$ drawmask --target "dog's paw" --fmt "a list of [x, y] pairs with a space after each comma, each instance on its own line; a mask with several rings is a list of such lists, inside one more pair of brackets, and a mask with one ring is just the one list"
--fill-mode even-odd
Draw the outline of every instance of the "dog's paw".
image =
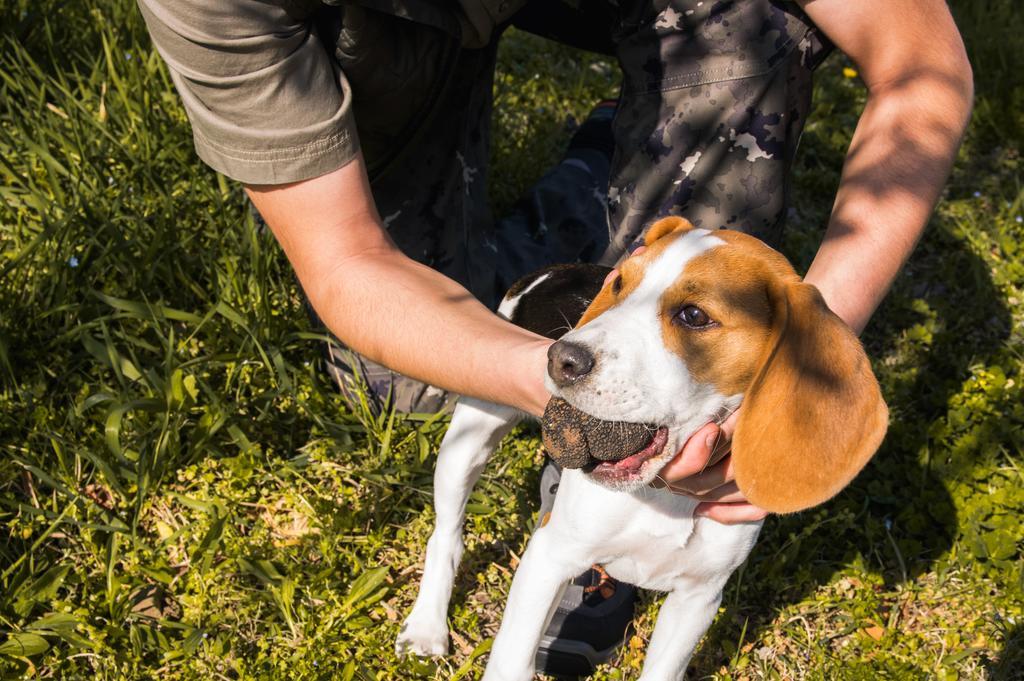
[[447, 627], [444, 623], [438, 626], [415, 620], [411, 617], [404, 623], [396, 642], [396, 651], [398, 655], [437, 656], [447, 655], [449, 648], [449, 635]]

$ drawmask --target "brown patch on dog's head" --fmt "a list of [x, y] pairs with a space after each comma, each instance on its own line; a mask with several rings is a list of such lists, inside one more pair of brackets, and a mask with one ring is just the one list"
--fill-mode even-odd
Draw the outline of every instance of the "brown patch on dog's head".
[[[733, 395], [744, 392], [752, 382], [771, 337], [773, 313], [769, 298], [768, 282], [778, 280], [800, 280], [785, 258], [752, 237], [736, 232], [719, 231], [713, 234], [726, 242], [726, 246], [713, 248], [690, 261], [677, 281], [662, 295], [662, 328], [667, 347], [682, 358], [697, 381], [714, 386], [720, 395]], [[683, 315], [690, 306], [708, 315], [709, 324], [699, 328], [687, 327]]]
[[589, 322], [628, 296], [639, 284], [643, 276], [643, 271], [647, 263], [653, 260], [672, 240], [665, 237], [684, 233], [693, 229], [693, 225], [683, 217], [671, 216], [659, 220], [650, 226], [644, 236], [644, 242], [646, 249], [643, 253], [626, 258], [617, 268], [617, 275], [610, 279], [579, 320], [577, 328]]
[[[752, 503], [776, 513], [795, 512], [826, 501], [848, 484], [877, 450], [887, 427], [887, 409], [865, 353], [854, 333], [829, 309], [814, 286], [803, 283], [784, 257], [754, 238], [734, 232], [720, 231], [714, 233], [726, 246], [711, 249], [690, 261], [677, 281], [663, 296], [663, 334], [667, 346], [682, 358], [698, 382], [712, 384], [721, 395], [745, 393], [732, 448], [737, 484]], [[685, 325], [682, 312], [692, 306], [702, 312], [691, 317], [710, 322], [697, 328]]]

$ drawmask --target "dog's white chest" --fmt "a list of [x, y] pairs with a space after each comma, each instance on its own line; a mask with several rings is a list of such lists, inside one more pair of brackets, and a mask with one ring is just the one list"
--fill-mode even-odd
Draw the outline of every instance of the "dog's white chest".
[[618, 554], [617, 556], [598, 560], [598, 564], [602, 564], [609, 575], [621, 581], [640, 586], [644, 588], [663, 592], [672, 590], [681, 578], [686, 577], [687, 569], [684, 560], [685, 553], [680, 550], [664, 550], [668, 541], [655, 544], [648, 544], [643, 548]]
[[552, 528], [566, 540], [566, 550], [590, 555], [595, 563], [602, 564], [610, 575], [620, 580], [646, 588], [663, 591], [671, 590], [674, 584], [697, 567], [690, 544], [697, 522], [692, 513], [696, 505], [694, 500], [653, 490], [630, 494], [609, 490], [592, 482], [580, 471], [564, 471], [552, 516]]

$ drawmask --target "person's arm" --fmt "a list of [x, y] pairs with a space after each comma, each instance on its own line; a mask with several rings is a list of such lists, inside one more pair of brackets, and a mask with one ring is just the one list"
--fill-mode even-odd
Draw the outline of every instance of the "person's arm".
[[316, 310], [327, 324], [349, 347], [410, 376], [454, 391], [512, 405], [539, 416], [549, 396], [542, 384], [548, 341], [498, 319], [453, 281], [403, 256], [390, 241], [375, 210], [363, 169], [347, 77], [336, 69], [310, 22], [315, 5], [289, 7], [253, 0], [137, 0], [153, 40], [165, 60], [191, 121], [197, 152], [211, 167], [247, 185], [248, 193], [285, 250]]
[[805, 9], [812, 19], [857, 66], [869, 94], [848, 151], [837, 196], [824, 240], [804, 279], [818, 287], [831, 308], [859, 334], [863, 330], [923, 232], [951, 168], [969, 119], [973, 100], [973, 75], [962, 41], [944, 0], [885, 0], [851, 3], [840, 0], [804, 0]]
[[[833, 311], [859, 335], [891, 285], [923, 231], [951, 167], [970, 116], [973, 94], [973, 75], [959, 34], [944, 0], [881, 0], [854, 2], [843, 0], [800, 0], [806, 11], [827, 36], [855, 62], [868, 89], [867, 103], [856, 128], [847, 156], [829, 225], [805, 280], [816, 285]], [[721, 429], [709, 424], [690, 439], [678, 456], [664, 468], [662, 476], [703, 501], [697, 511], [724, 523], [762, 519], [767, 513], [747, 503], [733, 481], [730, 457], [703, 471], [711, 452], [710, 443], [727, 446], [736, 418], [732, 418]]]
[[459, 284], [403, 255], [387, 236], [374, 206], [360, 155], [352, 163], [320, 177], [286, 185], [247, 185], [248, 194], [282, 246], [314, 308], [328, 327], [352, 349], [405, 375], [462, 394], [511, 405], [539, 416], [550, 396], [542, 383], [549, 340], [508, 323], [490, 312]]

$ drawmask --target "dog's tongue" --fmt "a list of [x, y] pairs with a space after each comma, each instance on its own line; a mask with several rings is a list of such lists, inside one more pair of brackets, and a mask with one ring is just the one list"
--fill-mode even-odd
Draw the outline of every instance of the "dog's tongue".
[[579, 410], [560, 398], [552, 398], [547, 405], [542, 420], [542, 433], [544, 446], [555, 461], [563, 467], [572, 469], [584, 467], [595, 459], [601, 461], [617, 461], [630, 456], [644, 448], [651, 440], [657, 429], [650, 425], [634, 423], [605, 421], [596, 418]]

